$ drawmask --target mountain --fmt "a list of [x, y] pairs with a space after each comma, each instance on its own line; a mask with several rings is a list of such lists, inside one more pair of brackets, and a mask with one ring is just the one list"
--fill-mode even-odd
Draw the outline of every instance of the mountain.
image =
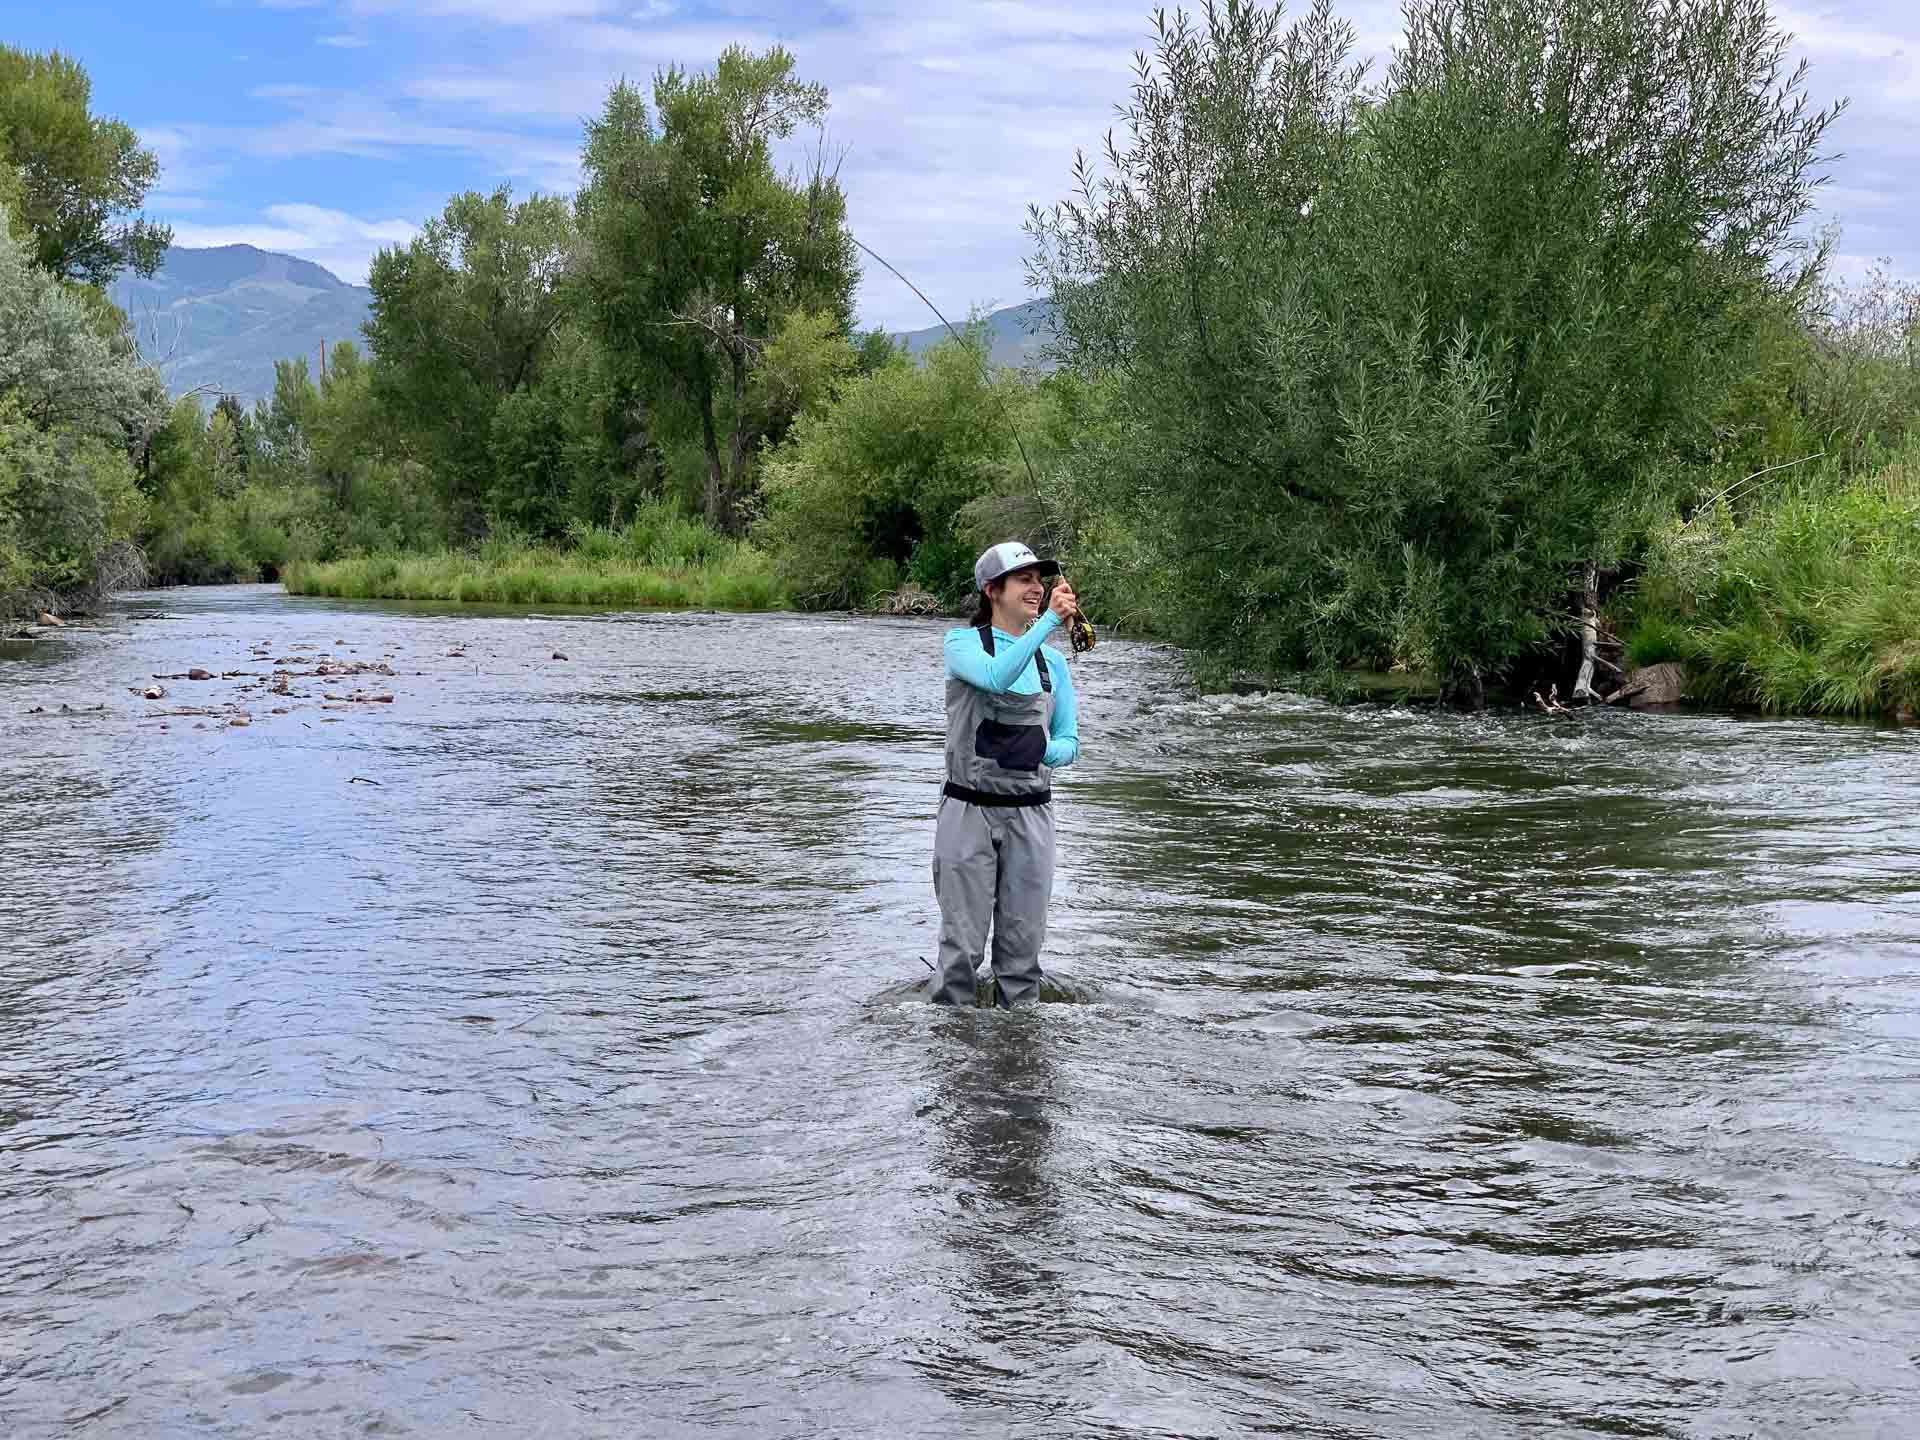
[[310, 371], [318, 372], [320, 344], [351, 340], [365, 350], [361, 329], [372, 299], [370, 290], [345, 283], [317, 264], [243, 244], [209, 248], [170, 247], [153, 280], [126, 274], [111, 287], [112, 298], [133, 319], [144, 358], [158, 362], [171, 392], [177, 395], [200, 388], [209, 399], [229, 392], [248, 404], [272, 395], [275, 360], [306, 357]]
[[[1042, 351], [1055, 337], [1051, 308], [1046, 300], [1034, 300], [993, 312], [984, 319], [991, 339], [990, 360], [993, 364], [1016, 368], [1031, 366], [1051, 369], [1051, 363], [1043, 358]], [[895, 343], [904, 343], [910, 353], [918, 355], [950, 336], [945, 327], [937, 324], [926, 329], [893, 335]]]

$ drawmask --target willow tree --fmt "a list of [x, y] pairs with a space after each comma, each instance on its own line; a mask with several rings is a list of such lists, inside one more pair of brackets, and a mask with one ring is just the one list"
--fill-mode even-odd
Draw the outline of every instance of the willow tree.
[[753, 402], [752, 373], [768, 344], [795, 312], [825, 312], [842, 335], [851, 332], [852, 291], [858, 277], [838, 180], [821, 162], [802, 175], [780, 173], [775, 164], [774, 146], [823, 123], [829, 101], [825, 87], [798, 79], [791, 54], [777, 47], [760, 56], [731, 46], [709, 74], [667, 68], [654, 81], [651, 111], [640, 91], [623, 83], [610, 92], [601, 117], [590, 123], [583, 159], [587, 182], [579, 200], [587, 255], [581, 278], [588, 305], [610, 354], [628, 360], [632, 387], [643, 392], [665, 385], [694, 410], [706, 466], [704, 507], [710, 523], [734, 531], [745, 525], [751, 461], [768, 419]]
[[1197, 26], [1184, 15], [1163, 19], [1101, 176], [1083, 161], [1075, 198], [1033, 218], [1035, 277], [1052, 288], [1070, 361], [1118, 372], [1139, 470], [1114, 503], [1133, 505], [1182, 566], [1192, 638], [1239, 663], [1264, 667], [1399, 662], [1430, 670], [1465, 701], [1576, 624], [1568, 596], [1588, 567], [1614, 558], [1645, 506], [1672, 501], [1689, 465], [1705, 458], [1751, 339], [1788, 300], [1804, 269], [1788, 262], [1816, 184], [1821, 139], [1837, 110], [1812, 110], [1764, 0], [1410, 0], [1405, 39], [1377, 89], [1350, 60], [1354, 36], [1323, 1], [1291, 28], [1280, 10], [1228, 0]]

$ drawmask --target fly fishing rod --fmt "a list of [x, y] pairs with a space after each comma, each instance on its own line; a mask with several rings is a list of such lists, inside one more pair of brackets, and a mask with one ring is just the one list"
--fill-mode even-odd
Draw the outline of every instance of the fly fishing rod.
[[[964, 338], [926, 294], [896, 267], [849, 232], [849, 237], [858, 248], [880, 264], [910, 289], [935, 316], [955, 340], [965, 344]], [[1094, 628], [1077, 606], [1067, 628], [1071, 650], [1077, 654], [1094, 648], [1097, 638]], [[1017, 447], [1035, 493], [1039, 491], [1037, 476], [1017, 427], [1001, 400], [1000, 412]]]

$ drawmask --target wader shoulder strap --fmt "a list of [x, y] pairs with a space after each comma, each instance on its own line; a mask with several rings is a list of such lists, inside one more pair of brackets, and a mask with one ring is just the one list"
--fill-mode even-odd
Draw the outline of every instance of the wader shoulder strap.
[[[1045, 649], [1043, 645], [1035, 654], [1034, 659], [1039, 671], [1039, 681], [1042, 692], [1051, 694], [1052, 689], [1049, 667], [1046, 661]], [[985, 654], [990, 658], [995, 655], [995, 640], [991, 623], [976, 628]]]

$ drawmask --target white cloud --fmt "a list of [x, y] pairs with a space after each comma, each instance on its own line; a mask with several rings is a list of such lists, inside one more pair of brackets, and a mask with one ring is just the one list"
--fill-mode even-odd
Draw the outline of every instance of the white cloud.
[[[950, 0], [935, 6], [888, 0], [842, 0], [798, 6], [787, 0], [705, 0], [698, 8], [668, 0], [332, 0], [329, 9], [351, 33], [318, 41], [377, 39], [384, 57], [420, 56], [414, 72], [375, 95], [282, 91], [283, 120], [220, 130], [175, 125], [167, 189], [197, 194], [227, 153], [271, 162], [328, 153], [413, 162], [425, 172], [435, 151], [461, 152], [522, 187], [564, 191], [576, 184], [580, 122], [597, 111], [608, 86], [623, 76], [645, 85], [664, 64], [704, 68], [731, 42], [761, 49], [777, 40], [798, 54], [802, 74], [832, 90], [832, 143], [851, 147], [842, 171], [854, 231], [913, 277], [952, 315], [983, 302], [1024, 299], [1025, 214], [1028, 203], [1048, 204], [1065, 194], [1076, 149], [1097, 159], [1134, 82], [1135, 52], [1152, 49], [1151, 0]], [[1845, 254], [1892, 253], [1911, 271], [1920, 255], [1920, 211], [1907, 178], [1920, 164], [1920, 130], [1909, 118], [1920, 97], [1920, 16], [1910, 0], [1790, 0], [1775, 12], [1811, 62], [1809, 93], [1816, 106], [1850, 93], [1855, 105], [1831, 133], [1831, 148], [1844, 152], [1820, 211], [1846, 223]], [[1356, 53], [1380, 79], [1401, 34], [1398, 0], [1336, 0], [1336, 12], [1357, 29]], [[859, 297], [863, 318], [899, 329], [923, 324], [920, 302], [872, 264]], [[196, 183], [180, 182], [172, 161], [182, 160]]]
[[349, 283], [364, 283], [373, 256], [380, 248], [408, 242], [420, 233], [418, 227], [405, 219], [367, 220], [342, 212], [308, 204], [293, 203], [268, 206], [263, 222], [219, 225], [205, 225], [186, 222], [174, 224], [174, 243], [195, 248], [242, 244], [289, 254], [318, 263]]
[[315, 42], [321, 46], [344, 49], [367, 48], [372, 42], [363, 36], [347, 33], [320, 36]]
[[349, 0], [348, 8], [357, 15], [379, 15], [398, 11], [431, 16], [472, 18], [504, 26], [524, 27], [544, 25], [555, 21], [595, 16], [615, 8], [614, 0]]

